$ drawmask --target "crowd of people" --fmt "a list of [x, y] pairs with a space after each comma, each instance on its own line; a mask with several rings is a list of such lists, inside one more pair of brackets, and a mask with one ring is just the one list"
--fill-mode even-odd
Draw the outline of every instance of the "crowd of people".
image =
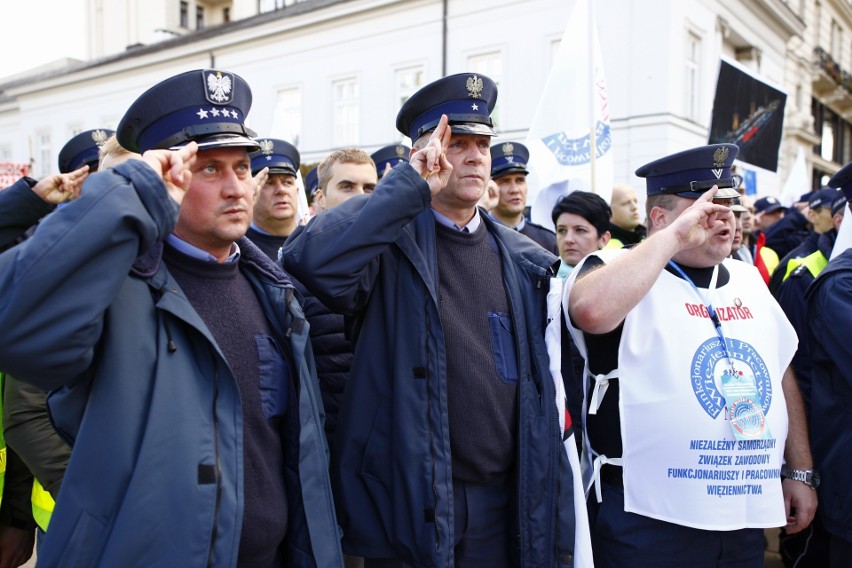
[[845, 359], [852, 269], [847, 252], [829, 262], [852, 188], [852, 164], [789, 209], [770, 196], [751, 202], [734, 170], [735, 144], [708, 145], [665, 156], [635, 170], [647, 185], [644, 216], [634, 187], [616, 183], [609, 203], [593, 192], [574, 191], [555, 202], [552, 231], [526, 218], [529, 151], [519, 142], [493, 140], [497, 85], [483, 74], [453, 74], [424, 86], [400, 107], [395, 126], [413, 145], [390, 144], [371, 155], [355, 147], [336, 149], [301, 180], [301, 155], [289, 141], [259, 136], [244, 125], [253, 100], [249, 85], [235, 73], [209, 69], [184, 72], [152, 86], [129, 107], [115, 131], [95, 129], [74, 136], [59, 154], [59, 173], [38, 181], [27, 177], [0, 192], [0, 403], [0, 568], [20, 566], [37, 546], [39, 566], [436, 567], [761, 567], [766, 527], [782, 527], [782, 548], [789, 566], [852, 567], [852, 525], [847, 478], [852, 385]]

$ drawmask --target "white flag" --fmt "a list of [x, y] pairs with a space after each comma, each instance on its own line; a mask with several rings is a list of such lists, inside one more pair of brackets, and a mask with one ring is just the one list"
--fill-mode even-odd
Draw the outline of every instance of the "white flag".
[[788, 177], [783, 188], [780, 198], [781, 203], [787, 207], [789, 207], [797, 201], [799, 196], [809, 191], [811, 184], [808, 173], [805, 155], [803, 148], [799, 147], [795, 160]]
[[530, 166], [538, 180], [538, 192], [530, 191], [528, 201], [531, 205], [531, 218], [533, 222], [552, 228], [551, 211], [558, 198], [575, 190], [593, 191], [609, 202], [611, 198], [613, 175], [612, 143], [606, 89], [594, 11], [588, 0], [576, 0], [571, 15], [532, 122], [526, 144], [530, 152]]

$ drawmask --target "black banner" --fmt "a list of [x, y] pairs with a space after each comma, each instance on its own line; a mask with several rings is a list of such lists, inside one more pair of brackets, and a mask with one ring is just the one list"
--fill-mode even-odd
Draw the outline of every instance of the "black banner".
[[741, 148], [737, 159], [758, 167], [777, 172], [779, 147], [781, 142], [786, 94], [755, 78], [739, 68], [723, 60], [721, 64], [714, 101], [709, 139], [709, 143], [733, 143]]

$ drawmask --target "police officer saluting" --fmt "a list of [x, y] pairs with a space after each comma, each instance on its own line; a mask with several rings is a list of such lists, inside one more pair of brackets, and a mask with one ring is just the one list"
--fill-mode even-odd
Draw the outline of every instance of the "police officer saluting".
[[243, 123], [251, 105], [251, 92], [243, 79], [224, 70], [194, 70], [167, 79], [142, 94], [127, 111], [116, 132], [121, 146], [143, 155], [90, 177], [80, 198], [50, 216], [30, 240], [0, 256], [0, 323], [5, 331], [0, 353], [0, 368], [54, 393], [49, 401], [53, 421], [74, 449], [46, 538], [39, 552], [39, 566], [289, 566], [295, 563], [328, 567], [343, 565], [331, 496], [316, 384], [303, 316], [287, 276], [244, 236], [250, 222], [254, 186], [248, 152], [259, 147]]
[[355, 198], [321, 214], [287, 240], [282, 259], [285, 267], [334, 311], [355, 316], [355, 353], [336, 433], [335, 495], [344, 531], [344, 551], [369, 558], [368, 566], [502, 567], [570, 565], [575, 550], [572, 475], [563, 445], [544, 340], [547, 289], [556, 258], [530, 240], [482, 215], [476, 207], [490, 174], [491, 113], [497, 98], [496, 84], [485, 76], [466, 73], [443, 78], [425, 86], [405, 102], [397, 117], [397, 128], [414, 141], [410, 164], [399, 164], [384, 176], [369, 199]]
[[253, 177], [268, 167], [268, 174], [262, 187], [258, 188], [254, 203], [252, 223], [245, 235], [272, 260], [277, 261], [278, 251], [297, 226], [298, 190], [296, 176], [300, 166], [300, 155], [295, 146], [283, 140], [267, 138], [257, 138], [260, 149], [250, 154]]
[[[636, 175], [646, 178], [649, 237], [631, 249], [607, 250], [590, 255], [572, 273], [565, 286], [574, 339], [588, 360], [587, 429], [595, 486], [591, 506], [595, 563], [597, 567], [725, 566], [763, 567], [764, 528], [784, 525], [789, 532], [799, 532], [809, 525], [816, 507], [816, 494], [801, 474], [812, 467], [803, 407], [789, 364], [796, 347], [796, 335], [754, 267], [729, 258], [735, 227], [731, 209], [739, 181], [730, 171], [739, 148], [729, 144], [703, 146], [668, 156], [637, 169]], [[783, 462], [789, 477], [781, 482]]]

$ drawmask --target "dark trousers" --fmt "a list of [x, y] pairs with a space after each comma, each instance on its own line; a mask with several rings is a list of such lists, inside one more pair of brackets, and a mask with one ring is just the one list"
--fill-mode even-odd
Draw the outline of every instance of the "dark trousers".
[[[517, 558], [517, 537], [513, 536], [515, 523], [514, 492], [511, 481], [513, 477], [508, 475], [486, 484], [476, 484], [453, 480], [454, 516], [454, 545], [455, 567], [460, 568], [513, 568], [519, 565]], [[411, 568], [406, 563], [396, 559], [365, 559], [364, 568]]]
[[852, 543], [844, 539], [832, 534], [830, 537], [830, 547], [829, 551], [830, 561], [830, 568], [852, 568]]
[[603, 482], [602, 492], [603, 502], [598, 504], [593, 491], [588, 501], [594, 558], [596, 568], [753, 568], [762, 568], [764, 563], [764, 535], [762, 529], [746, 529], [730, 531], [710, 531], [681, 526], [624, 511], [624, 498], [623, 489], [620, 485]]

